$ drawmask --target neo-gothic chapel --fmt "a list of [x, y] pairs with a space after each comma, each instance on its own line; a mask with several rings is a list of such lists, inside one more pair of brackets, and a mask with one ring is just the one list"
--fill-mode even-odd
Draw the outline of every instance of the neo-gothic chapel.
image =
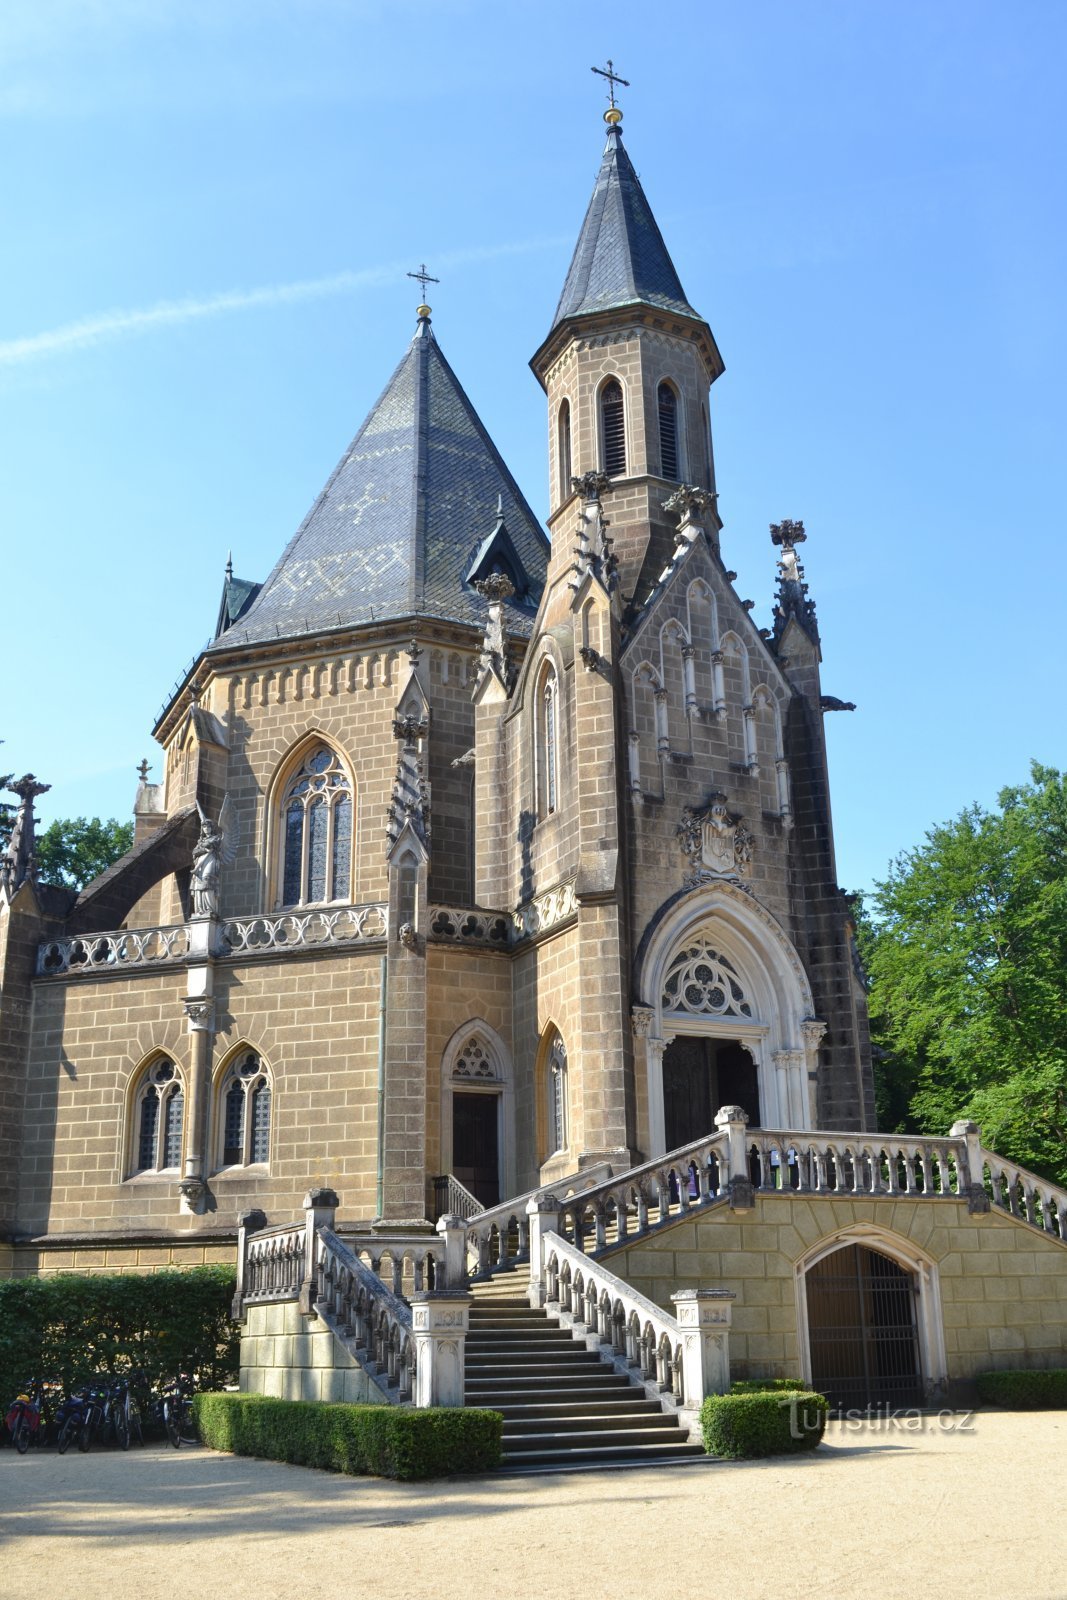
[[[305, 519], [262, 582], [226, 575], [216, 631], [157, 721], [162, 777], [137, 788], [133, 850], [79, 895], [37, 883], [33, 867], [33, 781], [26, 780], [0, 892], [3, 1034], [0, 1058], [0, 1265], [18, 1272], [232, 1258], [240, 1215], [291, 1223], [308, 1192], [333, 1191], [341, 1231], [428, 1237], [442, 1211], [476, 1218], [519, 1196], [646, 1174], [595, 1241], [605, 1264], [665, 1308], [673, 1291], [707, 1280], [734, 1295], [734, 1371], [820, 1374], [813, 1277], [825, 1261], [913, 1280], [920, 1300], [898, 1316], [897, 1393], [931, 1393], [992, 1359], [998, 1330], [958, 1317], [949, 1257], [925, 1225], [936, 1194], [941, 1231], [996, 1227], [1062, 1257], [1061, 1231], [981, 1203], [977, 1131], [886, 1153], [877, 1143], [863, 984], [835, 864], [823, 721], [843, 703], [822, 693], [820, 629], [802, 572], [803, 524], [775, 522], [767, 548], [768, 584], [777, 568], [773, 627], [759, 628], [735, 588], [719, 513], [708, 393], [724, 367], [711, 326], [686, 296], [611, 109], [602, 161], [561, 294], [531, 367], [546, 396], [550, 514], [543, 528], [498, 452], [420, 305], [412, 341]], [[658, 1195], [657, 1257], [626, 1240], [652, 1228], [640, 1196]], [[695, 1207], [731, 1233], [681, 1242]], [[1039, 1305], [1025, 1350], [1046, 1362]], [[1005, 1302], [1028, 1294], [1010, 1277]]]

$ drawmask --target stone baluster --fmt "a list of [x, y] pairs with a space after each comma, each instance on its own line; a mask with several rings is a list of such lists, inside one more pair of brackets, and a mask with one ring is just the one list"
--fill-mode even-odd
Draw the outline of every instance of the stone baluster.
[[538, 1310], [545, 1305], [548, 1294], [545, 1266], [547, 1252], [546, 1243], [549, 1237], [560, 1233], [561, 1212], [559, 1198], [552, 1193], [541, 1192], [533, 1196], [527, 1204], [526, 1215], [529, 1220], [529, 1249], [530, 1275], [528, 1295], [530, 1305]]
[[965, 1119], [955, 1122], [951, 1127], [949, 1137], [963, 1143], [963, 1160], [965, 1184], [960, 1186], [960, 1197], [966, 1196], [969, 1214], [982, 1214], [990, 1211], [990, 1203], [983, 1179], [983, 1157], [981, 1143], [981, 1130], [974, 1121]]
[[444, 1259], [439, 1265], [440, 1280], [434, 1284], [438, 1292], [466, 1292], [469, 1282], [467, 1263], [466, 1226], [462, 1217], [447, 1212], [438, 1219], [436, 1230], [444, 1241]]
[[676, 1317], [682, 1332], [684, 1407], [696, 1411], [708, 1395], [728, 1393], [730, 1387], [729, 1332], [735, 1295], [725, 1288], [681, 1290], [671, 1295], [676, 1308]]
[[303, 1276], [299, 1292], [299, 1310], [304, 1315], [310, 1315], [314, 1306], [316, 1287], [316, 1235], [321, 1227], [333, 1229], [337, 1210], [340, 1204], [338, 1196], [332, 1189], [322, 1188], [309, 1191], [304, 1197], [305, 1225]]
[[231, 1309], [231, 1315], [234, 1321], [243, 1321], [243, 1296], [245, 1292], [247, 1279], [247, 1246], [249, 1239], [266, 1226], [267, 1218], [261, 1209], [251, 1209], [238, 1214], [238, 1227], [236, 1273], [236, 1287]]
[[754, 1191], [748, 1168], [748, 1142], [745, 1130], [749, 1120], [746, 1112], [738, 1106], [720, 1108], [715, 1118], [716, 1127], [727, 1137], [728, 1189], [730, 1209], [736, 1211], [753, 1209], [754, 1204]]

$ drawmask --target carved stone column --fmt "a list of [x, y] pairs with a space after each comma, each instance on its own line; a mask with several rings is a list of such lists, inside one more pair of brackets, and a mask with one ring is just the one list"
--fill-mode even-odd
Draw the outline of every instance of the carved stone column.
[[663, 1060], [666, 1044], [664, 1040], [649, 1034], [642, 1038], [635, 1025], [635, 1041], [638, 1046], [644, 1045], [648, 1103], [649, 1159], [666, 1153], [666, 1140], [663, 1077]]
[[670, 1295], [676, 1307], [676, 1318], [682, 1331], [684, 1409], [697, 1411], [709, 1395], [727, 1393], [730, 1387], [729, 1337], [735, 1293], [723, 1288], [682, 1290]]
[[207, 1190], [206, 1177], [209, 1164], [207, 1151], [209, 1098], [215, 1026], [212, 967], [207, 966], [200, 968], [190, 968], [187, 975], [191, 993], [182, 1001], [191, 1043], [191, 1062], [183, 1176], [179, 1185], [181, 1211], [186, 1214], [200, 1214], [204, 1211]]
[[806, 1121], [805, 1108], [806, 1099], [804, 1075], [806, 1059], [805, 1052], [797, 1050], [779, 1050], [772, 1053], [772, 1060], [775, 1070], [780, 1122], [780, 1126], [791, 1129], [800, 1129]]
[[754, 1207], [754, 1192], [748, 1165], [748, 1141], [746, 1131], [749, 1118], [743, 1108], [736, 1106], [721, 1107], [714, 1119], [717, 1128], [727, 1135], [727, 1150], [729, 1205], [731, 1210], [748, 1210]]
[[966, 1183], [964, 1191], [967, 1199], [969, 1214], [982, 1214], [990, 1211], [990, 1199], [983, 1181], [983, 1166], [980, 1128], [974, 1121], [965, 1119], [955, 1122], [950, 1129], [950, 1138], [963, 1141], [965, 1149], [966, 1171]]
[[805, 1052], [807, 1076], [807, 1091], [809, 1120], [808, 1125], [812, 1128], [818, 1127], [818, 1116], [817, 1093], [819, 1073], [819, 1049], [827, 1030], [827, 1025], [822, 1019], [808, 1018], [801, 1023]]
[[468, 1294], [418, 1292], [411, 1295], [412, 1327], [416, 1364], [414, 1403], [416, 1407], [462, 1407], [464, 1403], [465, 1338], [469, 1325], [469, 1310], [473, 1297]]
[[558, 1197], [550, 1193], [542, 1192], [533, 1196], [527, 1204], [530, 1268], [530, 1275], [528, 1295], [530, 1305], [538, 1310], [545, 1305], [547, 1297], [544, 1275], [544, 1242], [547, 1235], [559, 1233], [560, 1221], [560, 1203]]

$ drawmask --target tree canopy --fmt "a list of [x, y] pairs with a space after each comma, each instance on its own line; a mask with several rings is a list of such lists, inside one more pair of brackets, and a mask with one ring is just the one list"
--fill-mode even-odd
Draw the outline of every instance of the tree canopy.
[[128, 851], [133, 843], [133, 824], [109, 820], [80, 818], [58, 819], [36, 836], [35, 849], [39, 881], [80, 890]]
[[973, 805], [952, 821], [929, 830], [923, 845], [899, 857], [873, 895], [861, 939], [870, 981], [870, 1005], [880, 1124], [897, 1130], [941, 1135], [962, 1115], [979, 1123], [985, 1146], [1062, 1184], [1067, 1183], [1067, 777], [1034, 763], [1029, 784], [1003, 789], [992, 813]]

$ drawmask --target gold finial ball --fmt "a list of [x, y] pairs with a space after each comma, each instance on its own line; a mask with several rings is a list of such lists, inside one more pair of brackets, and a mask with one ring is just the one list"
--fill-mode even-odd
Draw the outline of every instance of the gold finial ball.
[[429, 318], [431, 313], [431, 307], [426, 304], [420, 304], [417, 308], [417, 316], [420, 318]]
[[613, 107], [604, 113], [604, 119], [609, 125], [614, 126], [622, 122], [622, 112], [618, 107]]

